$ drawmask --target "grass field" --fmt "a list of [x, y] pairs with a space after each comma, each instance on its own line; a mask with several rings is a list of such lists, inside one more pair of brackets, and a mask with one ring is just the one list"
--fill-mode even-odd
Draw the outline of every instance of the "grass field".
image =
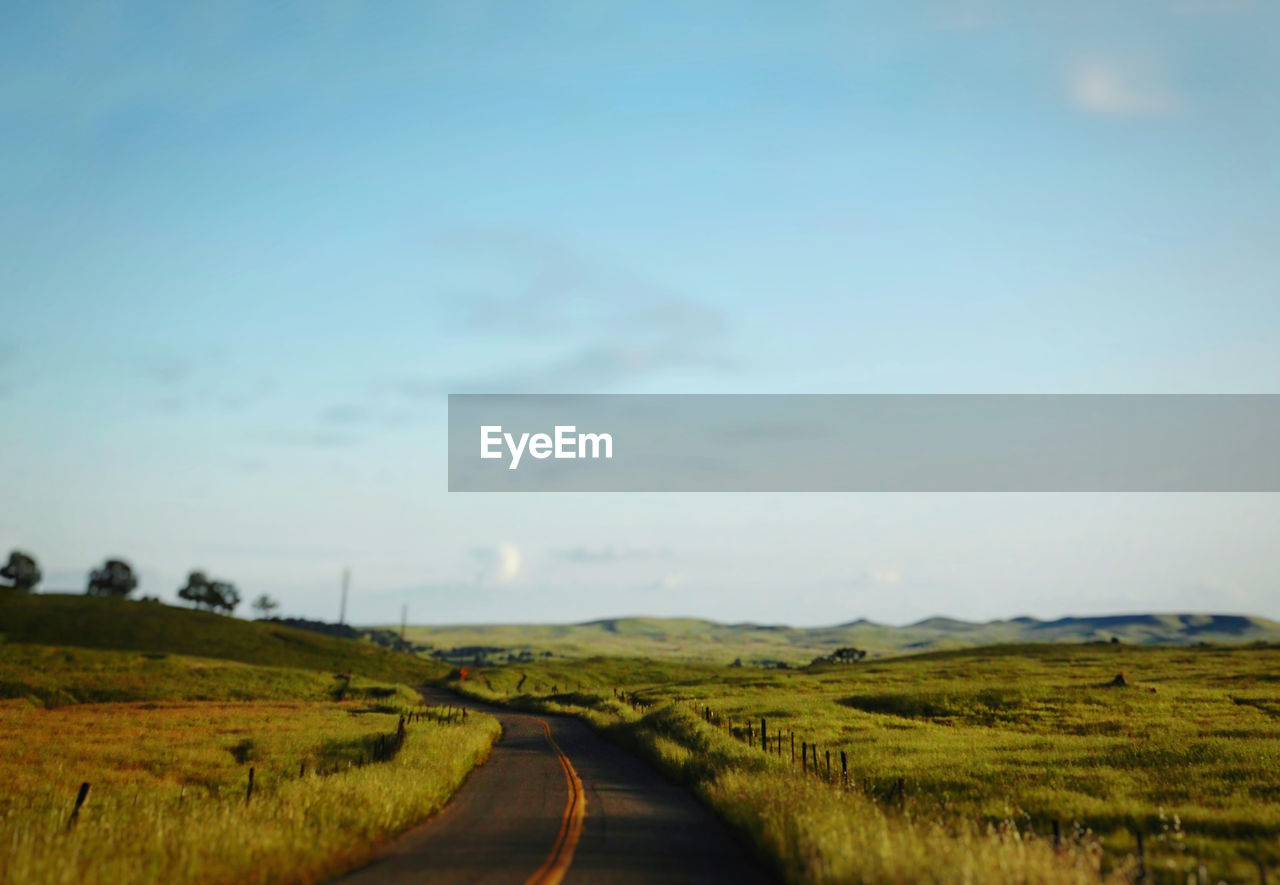
[[372, 679], [418, 685], [448, 672], [444, 664], [385, 649], [367, 642], [355, 642], [269, 623], [251, 622], [222, 615], [155, 603], [74, 595], [22, 595], [0, 591], [0, 635], [12, 642], [188, 655], [280, 667], [355, 673]]
[[[791, 882], [894, 881], [1097, 881], [1100, 872], [1121, 881], [1136, 876], [1136, 831], [1143, 833], [1145, 862], [1154, 880], [1185, 883], [1189, 874], [1252, 882], [1280, 861], [1280, 648], [1145, 648], [1094, 644], [995, 647], [787, 672], [598, 659], [481, 670], [464, 684], [473, 693], [579, 712], [624, 743], [636, 746], [758, 840]], [[791, 758], [790, 735], [797, 745], [817, 745], [824, 767], [822, 777], [804, 776]], [[783, 731], [782, 757], [760, 752], [758, 735], [762, 716], [772, 737]], [[1058, 821], [1068, 848], [1055, 853], [1047, 836]], [[848, 786], [840, 784], [839, 752], [848, 759]], [[827, 750], [836, 762], [830, 783], [824, 774]], [[638, 702], [636, 708], [613, 697], [618, 689]], [[1107, 685], [1122, 671], [1130, 685]], [[745, 743], [750, 722], [754, 747]]]
[[1051, 622], [1025, 618], [973, 623], [949, 618], [932, 618], [902, 627], [861, 620], [836, 626], [807, 628], [746, 623], [726, 624], [691, 618], [614, 618], [577, 624], [409, 626], [408, 638], [458, 662], [473, 663], [479, 649], [482, 663], [501, 664], [523, 652], [535, 657], [548, 653], [557, 657], [646, 657], [687, 662], [728, 664], [738, 658], [746, 665], [780, 662], [797, 667], [848, 645], [868, 650], [872, 657], [1008, 643], [1074, 643], [1116, 638], [1128, 644], [1194, 645], [1201, 642], [1240, 643], [1261, 640], [1280, 641], [1280, 624], [1263, 618], [1229, 615], [1134, 614], [1117, 616], [1062, 618]]
[[[365, 861], [377, 843], [438, 810], [494, 742], [500, 729], [493, 718], [474, 714], [465, 720], [421, 707], [418, 695], [406, 687], [332, 672], [252, 665], [162, 653], [69, 648], [0, 642], [0, 710], [0, 881], [33, 885], [108, 883], [317, 882]], [[92, 785], [75, 826], [67, 826], [81, 782]], [[402, 710], [423, 714], [407, 724], [402, 739], [397, 731]], [[246, 802], [249, 769], [254, 770], [254, 793]]]

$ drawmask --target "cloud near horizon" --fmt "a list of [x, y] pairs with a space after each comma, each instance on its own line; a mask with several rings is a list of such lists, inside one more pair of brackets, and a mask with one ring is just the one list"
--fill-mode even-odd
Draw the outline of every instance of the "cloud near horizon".
[[1076, 63], [1069, 72], [1067, 83], [1070, 100], [1077, 109], [1093, 114], [1122, 117], [1162, 117], [1175, 115], [1183, 109], [1182, 100], [1171, 89], [1160, 72], [1150, 67], [1142, 68], [1100, 59], [1091, 59]]
[[523, 559], [520, 549], [513, 544], [504, 542], [491, 547], [474, 548], [471, 555], [481, 567], [476, 577], [476, 582], [482, 584], [488, 583], [509, 584], [521, 576], [523, 569]]

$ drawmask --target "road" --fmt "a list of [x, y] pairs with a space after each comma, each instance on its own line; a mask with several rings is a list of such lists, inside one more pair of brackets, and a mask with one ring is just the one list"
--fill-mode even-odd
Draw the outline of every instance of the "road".
[[748, 852], [711, 813], [684, 790], [668, 782], [646, 764], [603, 739], [575, 718], [519, 713], [475, 703], [433, 688], [423, 692], [429, 704], [449, 704], [483, 710], [499, 718], [504, 732], [485, 765], [478, 766], [440, 814], [380, 849], [372, 863], [338, 880], [343, 885], [399, 885], [405, 883], [509, 885], [638, 885], [642, 883], [738, 883], [752, 885], [774, 881], [753, 862]]

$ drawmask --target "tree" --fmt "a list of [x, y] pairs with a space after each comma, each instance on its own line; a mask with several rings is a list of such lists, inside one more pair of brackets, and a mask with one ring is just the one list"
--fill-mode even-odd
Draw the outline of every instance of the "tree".
[[10, 581], [9, 588], [25, 593], [29, 592], [42, 580], [42, 574], [34, 557], [22, 551], [14, 550], [9, 555], [8, 562], [0, 571], [0, 577]]
[[240, 602], [240, 595], [232, 583], [221, 581], [210, 581], [203, 571], [194, 571], [189, 574], [187, 584], [178, 591], [179, 598], [193, 603], [196, 608], [205, 608], [211, 611], [222, 609], [230, 614]]
[[131, 567], [128, 563], [118, 559], [110, 559], [100, 568], [90, 573], [87, 591], [87, 595], [125, 598], [137, 587], [138, 581]]
[[208, 585], [210, 600], [210, 608], [215, 609], [223, 609], [227, 614], [231, 614], [239, 603], [241, 598], [239, 593], [234, 584], [222, 581], [214, 581]]
[[279, 603], [267, 594], [262, 594], [252, 603], [253, 607], [258, 613], [260, 617], [265, 619], [270, 616], [273, 611], [279, 608]]
[[179, 589], [177, 594], [180, 599], [191, 602], [198, 609], [207, 602], [207, 590], [209, 582], [205, 574], [201, 571], [191, 571], [186, 586]]

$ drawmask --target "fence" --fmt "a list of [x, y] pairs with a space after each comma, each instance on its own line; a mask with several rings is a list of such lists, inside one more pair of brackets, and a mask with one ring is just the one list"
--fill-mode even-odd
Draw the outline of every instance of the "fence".
[[[767, 717], [740, 720], [738, 724], [699, 699], [677, 696], [669, 700], [693, 713], [710, 727], [723, 730], [733, 738], [752, 748], [789, 763], [796, 776], [815, 778], [841, 790], [856, 791], [881, 805], [906, 811], [908, 803], [908, 782], [905, 776], [897, 775], [857, 780], [849, 775], [849, 753], [846, 749], [823, 747], [820, 757], [818, 744], [800, 735], [797, 759], [797, 736], [794, 730], [777, 728], [770, 732]], [[1133, 838], [1133, 851], [1128, 855], [1135, 871], [1135, 881], [1146, 883], [1151, 881], [1147, 858], [1146, 833], [1141, 825], [1135, 823], [1128, 826]], [[1085, 830], [1075, 823], [1071, 828], [1072, 836], [1064, 836], [1062, 822], [1055, 819], [1051, 823], [1054, 850], [1064, 850], [1069, 840], [1078, 847], [1084, 844]], [[613, 697], [642, 713], [659, 703], [616, 688]], [[1259, 885], [1269, 885], [1267, 864], [1261, 859], [1254, 859]], [[1196, 883], [1204, 885], [1209, 881], [1205, 868], [1197, 862]], [[838, 765], [838, 770], [833, 769], [833, 762]]]
[[[318, 765], [314, 756], [300, 759], [297, 778], [305, 778], [308, 773], [308, 758], [312, 761], [311, 773], [315, 776], [323, 777], [371, 764], [391, 761], [402, 747], [411, 725], [426, 722], [441, 724], [462, 724], [468, 720], [467, 707], [451, 706], [433, 707], [424, 706], [401, 713], [395, 730], [389, 733], [370, 736], [360, 758], [348, 760], [346, 765]], [[91, 791], [91, 782], [81, 782], [65, 827], [68, 832], [76, 827]], [[255, 793], [257, 766], [250, 765], [247, 772], [244, 799], [246, 805], [251, 804]], [[176, 803], [180, 808], [185, 804], [186, 784], [180, 787]]]

